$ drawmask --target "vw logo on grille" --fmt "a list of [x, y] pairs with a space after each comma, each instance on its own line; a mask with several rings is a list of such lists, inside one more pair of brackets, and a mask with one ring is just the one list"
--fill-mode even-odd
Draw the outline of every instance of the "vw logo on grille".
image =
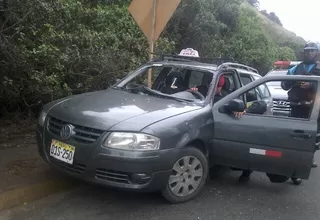
[[74, 133], [73, 128], [74, 130], [74, 126], [73, 126], [69, 124], [70, 125], [66, 125], [61, 128], [60, 133], [61, 138], [66, 139], [70, 138]]

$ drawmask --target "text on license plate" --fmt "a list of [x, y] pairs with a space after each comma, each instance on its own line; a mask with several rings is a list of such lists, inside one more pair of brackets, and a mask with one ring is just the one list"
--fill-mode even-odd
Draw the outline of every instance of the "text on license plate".
[[50, 156], [54, 157], [54, 158], [67, 163], [69, 164], [73, 164], [73, 160], [75, 152], [75, 147], [61, 142], [53, 139], [51, 143], [50, 150]]

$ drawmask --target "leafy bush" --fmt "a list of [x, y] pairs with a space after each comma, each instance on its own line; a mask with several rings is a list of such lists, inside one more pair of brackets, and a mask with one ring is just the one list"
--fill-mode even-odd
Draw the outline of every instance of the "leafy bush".
[[[147, 60], [148, 45], [144, 36], [131, 17], [127, 9], [127, 4], [99, 4], [88, 6], [86, 1], [64, 0], [54, 1], [34, 0], [16, 1], [10, 6], [10, 14], [6, 14], [7, 28], [2, 29], [0, 55], [3, 59], [1, 66], [0, 112], [4, 113], [16, 110], [23, 110], [27, 107], [37, 106], [39, 101], [45, 102], [75, 93], [107, 88], [118, 77], [122, 77], [124, 74]], [[163, 38], [157, 42], [157, 49], [173, 51], [173, 43], [167, 39]]]
[[[123, 77], [126, 73], [147, 60], [148, 42], [128, 11], [129, 0], [4, 0], [0, 4], [0, 116], [18, 112], [27, 113], [31, 116], [41, 104], [61, 97], [84, 92], [103, 89], [114, 83], [116, 78]], [[244, 7], [244, 0], [183, 0], [175, 13], [161, 37], [156, 44], [156, 51], [165, 53], [178, 52], [183, 48], [190, 47], [197, 49], [201, 56], [211, 56], [216, 57], [223, 56], [232, 57], [237, 61], [252, 66], [265, 73], [276, 59], [294, 59], [303, 41], [292, 40], [291, 35], [283, 35], [278, 31], [280, 27], [276, 27], [278, 35], [274, 37], [270, 34], [273, 27], [260, 18], [258, 9]], [[281, 41], [277, 42], [278, 36], [282, 36]]]

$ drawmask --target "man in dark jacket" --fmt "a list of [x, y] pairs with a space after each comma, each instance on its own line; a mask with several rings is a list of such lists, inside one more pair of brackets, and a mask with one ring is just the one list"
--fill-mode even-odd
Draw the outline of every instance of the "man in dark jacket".
[[[316, 43], [310, 42], [305, 45], [304, 52], [304, 60], [299, 64], [289, 69], [287, 75], [313, 75], [320, 76], [320, 67], [317, 63], [317, 57], [319, 54], [319, 48]], [[308, 101], [312, 100], [315, 93], [316, 86], [309, 82], [300, 82], [298, 83], [290, 81], [285, 81], [287, 82], [282, 82], [282, 88], [287, 91], [289, 90], [288, 95], [289, 101], [295, 103]], [[310, 116], [307, 113], [306, 109], [311, 107], [307, 105], [297, 105], [293, 104], [293, 108], [291, 114], [292, 117], [307, 118]]]
[[[308, 118], [309, 116], [311, 106], [309, 102], [313, 100], [316, 90], [316, 85], [309, 82], [298, 82], [287, 81], [282, 83], [282, 88], [288, 92], [288, 98], [291, 103], [291, 116], [299, 118]], [[287, 75], [315, 75], [320, 76], [320, 67], [317, 63], [317, 57], [319, 53], [318, 44], [311, 42], [305, 45], [304, 52], [304, 61], [301, 63], [288, 70]]]
[[[287, 81], [282, 83], [281, 85], [284, 90], [288, 91], [288, 98], [290, 102], [291, 112], [291, 117], [304, 118], [309, 118], [311, 111], [313, 102], [316, 92], [316, 85], [309, 82], [297, 82]], [[313, 42], [310, 42], [305, 45], [304, 50], [304, 58], [303, 62], [295, 66], [288, 71], [287, 75], [313, 75], [320, 76], [320, 67], [317, 63], [317, 58], [319, 54], [319, 45]], [[301, 182], [301, 179], [297, 178], [293, 178], [293, 182]], [[312, 167], [317, 167], [317, 164], [313, 161]]]

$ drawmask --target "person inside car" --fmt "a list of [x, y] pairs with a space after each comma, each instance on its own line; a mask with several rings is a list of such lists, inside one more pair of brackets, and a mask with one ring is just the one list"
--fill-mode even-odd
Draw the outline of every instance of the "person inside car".
[[[214, 103], [218, 101], [227, 95], [229, 94], [224, 90], [222, 89], [227, 85], [226, 81], [227, 81], [225, 76], [223, 75], [221, 75], [218, 81], [218, 83], [215, 91], [214, 98]], [[190, 88], [190, 90], [194, 91], [198, 91], [202, 93], [203, 93], [199, 87], [200, 86], [198, 86]], [[209, 88], [211, 81], [208, 81], [207, 84], [207, 88]], [[206, 89], [206, 93], [207, 93], [208, 89]], [[204, 94], [206, 95], [208, 94]]]
[[[288, 91], [288, 98], [290, 102], [291, 110], [291, 117], [304, 118], [308, 118], [312, 107], [312, 103], [315, 95], [315, 85], [308, 82], [303, 82], [295, 83], [288, 81], [282, 82], [281, 86], [284, 90]], [[319, 45], [313, 42], [310, 42], [305, 45], [304, 50], [304, 60], [299, 64], [288, 70], [287, 75], [311, 75], [320, 76], [320, 66], [317, 62], [317, 58], [319, 54]], [[312, 167], [317, 167], [317, 163], [313, 160]], [[319, 123], [318, 119], [318, 134], [320, 129]], [[292, 179], [295, 181], [301, 181], [301, 179]]]
[[203, 76], [201, 85], [195, 86], [190, 88], [190, 90], [196, 91], [200, 92], [205, 98], [207, 95], [210, 87], [210, 83], [212, 82], [212, 75], [210, 74], [204, 74]]

